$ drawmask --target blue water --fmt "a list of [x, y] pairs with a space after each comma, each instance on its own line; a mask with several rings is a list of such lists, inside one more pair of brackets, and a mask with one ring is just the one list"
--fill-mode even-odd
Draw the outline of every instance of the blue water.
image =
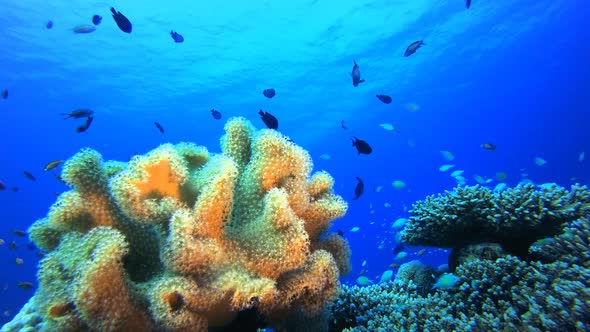
[[[106, 4], [95, 0], [83, 4], [60, 0], [48, 2], [4, 0], [0, 17], [0, 90], [8, 89], [8, 98], [0, 101], [0, 179], [8, 188], [0, 193], [0, 238], [6, 242], [0, 248], [0, 324], [10, 319], [35, 291], [16, 288], [17, 281], [35, 281], [37, 251], [26, 249], [27, 239], [14, 236], [10, 230], [23, 229], [46, 214], [57, 193], [68, 189], [42, 168], [50, 160], [67, 159], [83, 147], [95, 148], [107, 159], [127, 160], [133, 154], [146, 152], [165, 142], [192, 141], [217, 153], [226, 118], [243, 115], [260, 128], [264, 126], [256, 112], [261, 108], [279, 117], [281, 131], [312, 154], [315, 169], [329, 171], [336, 179], [335, 191], [349, 201], [348, 215], [334, 223], [334, 230], [342, 228], [352, 247], [353, 272], [342, 282], [354, 284], [366, 259], [366, 276], [375, 281], [389, 265], [418, 258], [432, 265], [445, 263], [446, 251], [430, 247], [422, 257], [415, 254], [420, 248], [408, 248], [409, 257], [396, 262], [391, 252], [395, 235], [390, 226], [397, 218], [406, 217], [413, 202], [457, 185], [449, 173], [461, 168], [469, 184], [475, 184], [474, 174], [494, 179], [496, 172], [506, 172], [509, 187], [526, 178], [536, 183], [555, 182], [566, 187], [575, 182], [589, 184], [590, 120], [590, 7], [583, 1], [548, 1], [475, 0], [468, 11], [461, 0], [365, 1], [224, 1], [222, 5], [212, 2], [177, 1], [170, 5], [157, 1], [129, 1]], [[63, 120], [59, 114], [86, 107], [95, 111], [95, 119], [87, 133], [75, 132], [82, 120]], [[108, 13], [112, 4], [134, 23], [132, 34], [121, 33]], [[73, 34], [74, 26], [90, 23], [93, 14], [103, 15], [103, 23], [91, 34]], [[357, 155], [349, 140], [354, 136], [370, 142], [374, 151], [371, 155]], [[358, 62], [365, 83], [353, 88], [350, 76], [353, 60]], [[356, 175], [365, 181], [365, 194], [358, 200], [352, 201]], [[427, 43], [409, 58], [402, 55], [410, 42], [423, 39]], [[173, 29], [185, 36], [185, 43], [175, 44], [168, 33]], [[394, 101], [387, 106], [374, 97], [377, 93], [390, 95]], [[262, 89], [274, 87], [278, 94], [272, 99], [264, 98]], [[439, 150], [449, 150], [456, 156], [453, 161], [444, 160]], [[211, 118], [211, 107], [223, 112], [222, 122]], [[403, 180], [408, 186], [400, 191], [390, 184], [395, 180]], [[401, 132], [387, 131], [378, 124], [393, 123]], [[479, 145], [491, 141], [498, 149], [490, 152]], [[455, 164], [447, 173], [438, 171], [441, 164]], [[163, 136], [153, 125], [156, 120], [167, 130]], [[532, 160], [541, 156], [547, 163], [539, 167]], [[23, 176], [25, 170], [38, 178], [33, 182]], [[415, 113], [407, 109], [410, 102], [420, 107]], [[18, 250], [9, 250], [8, 242], [17, 242]], [[55, 23], [51, 30], [44, 27], [49, 19]], [[24, 265], [15, 265], [16, 256], [24, 259]], [[588, 156], [580, 162], [580, 154], [585, 151]], [[350, 130], [340, 128], [342, 119]], [[319, 157], [328, 153], [329, 161]], [[381, 193], [372, 189], [382, 185]]]

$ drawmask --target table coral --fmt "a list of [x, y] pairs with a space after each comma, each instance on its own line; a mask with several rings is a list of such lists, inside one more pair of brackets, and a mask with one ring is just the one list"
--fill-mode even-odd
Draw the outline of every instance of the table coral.
[[[158, 330], [199, 331], [231, 323], [239, 313], [253, 309], [265, 317], [269, 326], [284, 327], [295, 320], [326, 321], [317, 318], [334, 299], [340, 286], [338, 278], [350, 269], [348, 244], [342, 237], [326, 234], [331, 222], [345, 214], [348, 205], [332, 191], [334, 180], [325, 171], [311, 175], [312, 163], [309, 154], [275, 130], [257, 130], [244, 118], [232, 118], [225, 126], [226, 133], [221, 141], [222, 153], [215, 154], [189, 143], [165, 144], [143, 156], [135, 156], [127, 163], [104, 161], [99, 153], [85, 148], [64, 164], [62, 179], [74, 189], [61, 195], [45, 217], [30, 227], [31, 240], [48, 253], [40, 264], [39, 276], [40, 286], [26, 311], [36, 310], [36, 317], [42, 317], [42, 322], [35, 325], [43, 330], [86, 329], [106, 331], [127, 330], [154, 331]], [[5, 325], [4, 330], [11, 331], [26, 324], [15, 322]]]

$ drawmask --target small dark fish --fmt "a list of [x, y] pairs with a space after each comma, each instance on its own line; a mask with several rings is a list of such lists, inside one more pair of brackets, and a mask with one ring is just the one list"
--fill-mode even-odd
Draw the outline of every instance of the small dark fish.
[[392, 98], [390, 96], [386, 95], [381, 95], [379, 94], [375, 96], [381, 101], [386, 104], [390, 104], [392, 102]]
[[269, 113], [262, 110], [259, 110], [259, 116], [260, 114], [262, 120], [269, 129], [273, 129], [277, 130], [278, 128], [278, 119]]
[[80, 25], [75, 27], [73, 30], [74, 33], [79, 34], [84, 34], [93, 32], [97, 29], [94, 26], [86, 24], [82, 25]]
[[356, 177], [356, 178], [358, 182], [355, 188], [355, 198], [354, 196], [353, 200], [356, 200], [361, 197], [364, 191], [364, 184], [361, 178], [360, 177]]
[[27, 249], [32, 250], [33, 250], [37, 249], [34, 243], [30, 242], [27, 245]]
[[57, 180], [65, 184], [66, 184], [64, 180], [63, 179], [60, 174], [56, 173], [55, 172], [54, 176]]
[[471, 0], [466, 0], [466, 8], [469, 9], [471, 4]]
[[26, 232], [21, 230], [15, 229], [14, 230], [13, 228], [12, 233], [17, 236], [24, 237], [26, 236]]
[[23, 173], [25, 176], [26, 177], [30, 180], [33, 181], [37, 180], [36, 179], [32, 174], [26, 171], [23, 171]]
[[339, 236], [344, 238], [344, 232], [340, 229], [338, 229], [337, 233]]
[[218, 111], [214, 109], [211, 109], [211, 113], [214, 119], [218, 120], [222, 118], [222, 116], [221, 112]]
[[270, 89], [266, 89], [263, 91], [263, 95], [268, 98], [272, 98], [274, 97], [276, 93], [274, 88], [268, 88]]
[[481, 146], [482, 148], [487, 150], [494, 151], [496, 150], [496, 146], [494, 144], [488, 142], [481, 144]]
[[172, 31], [170, 32], [172, 39], [173, 39], [175, 43], [180, 43], [184, 42], [184, 37], [176, 32]]
[[421, 256], [425, 254], [426, 253], [426, 249], [422, 249], [418, 251], [417, 254], [419, 256]]
[[0, 182], [0, 190], [5, 190], [6, 189], [6, 185], [1, 181]]
[[8, 95], [8, 90], [6, 89], [4, 89], [0, 94], [2, 98], [3, 99], [7, 99]]
[[16, 250], [18, 247], [15, 241], [11, 241], [9, 244], [9, 248], [12, 250]]
[[72, 118], [76, 119], [88, 117], [93, 115], [93, 111], [88, 109], [77, 109], [70, 113], [60, 113], [60, 115], [63, 115], [65, 120], [66, 119]]
[[25, 281], [21, 281], [17, 283], [17, 285], [18, 287], [24, 289], [33, 289], [34, 287], [33, 283]]
[[424, 40], [420, 40], [412, 43], [408, 46], [404, 54], [405, 57], [407, 57], [413, 54], [417, 51], [417, 49], [424, 45], [427, 45], [422, 41]]
[[356, 61], [353, 60], [353, 64], [354, 63], [351, 75], [352, 77], [353, 86], [357, 88], [358, 84], [365, 82], [365, 80], [360, 78], [361, 74], [360, 73], [359, 67], [356, 62]]
[[126, 18], [121, 12], [117, 12], [113, 7], [111, 9], [112, 15], [117, 25], [120, 29], [122, 31], [127, 33], [131, 33], [132, 31], [132, 25], [128, 18]]
[[394, 254], [398, 254], [400, 252], [404, 251], [405, 247], [402, 243], [398, 243], [400, 244], [397, 244], [395, 248], [394, 247], [392, 251], [393, 253]]
[[77, 128], [77, 132], [80, 133], [84, 132], [89, 128], [91, 123], [92, 123], [93, 119], [94, 118], [90, 116], [86, 118], [86, 122], [82, 125], [78, 127]]
[[52, 29], [53, 25], [54, 25], [53, 21], [50, 20], [46, 22], [46, 29]]
[[343, 119], [341, 122], [341, 128], [345, 130], [348, 130], [348, 128], [345, 124], [345, 122]]
[[14, 192], [18, 192], [19, 190], [19, 188], [17, 187], [12, 187], [12, 191]]
[[164, 134], [165, 132], [164, 127], [163, 129], [162, 125], [157, 122], [154, 122], [154, 124], [161, 133]]
[[55, 160], [50, 162], [45, 165], [44, 170], [47, 171], [54, 169], [60, 165], [63, 161], [64, 160]]
[[359, 139], [355, 137], [352, 140], [352, 146], [356, 147], [358, 154], [367, 154], [367, 155], [372, 153], [372, 149], [369, 144], [365, 141]]
[[94, 15], [92, 18], [92, 23], [97, 26], [98, 25], [101, 23], [102, 19], [103, 18], [99, 15]]

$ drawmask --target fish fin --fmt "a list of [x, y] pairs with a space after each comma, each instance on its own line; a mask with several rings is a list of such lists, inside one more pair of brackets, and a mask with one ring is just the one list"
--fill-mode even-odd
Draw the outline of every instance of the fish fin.
[[362, 79], [357, 82], [359, 83], [364, 83], [365, 81], [366, 80]]
[[266, 115], [265, 114], [265, 112], [263, 110], [259, 110], [258, 114], [262, 116]]
[[117, 15], [117, 13], [115, 9], [113, 8], [115, 7], [111, 7], [111, 9], [110, 9], [113, 14], [113, 15]]

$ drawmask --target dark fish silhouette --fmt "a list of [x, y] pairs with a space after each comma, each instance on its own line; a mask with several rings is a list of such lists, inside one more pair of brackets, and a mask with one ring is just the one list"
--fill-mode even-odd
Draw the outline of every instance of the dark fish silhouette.
[[172, 31], [171, 30], [170, 34], [175, 43], [180, 43], [184, 42], [184, 37], [176, 32]]
[[159, 131], [163, 134], [165, 133], [165, 131], [161, 124], [157, 123], [159, 122], [154, 122], [154, 124]]
[[5, 190], [6, 189], [6, 185], [1, 181], [0, 182], [0, 190]]
[[14, 229], [13, 228], [12, 233], [17, 236], [24, 237], [26, 236], [26, 232], [22, 230]]
[[343, 119], [341, 122], [341, 128], [345, 130], [348, 130], [348, 128], [345, 124], [345, 122]]
[[46, 29], [52, 29], [53, 25], [53, 23], [50, 19], [46, 24]]
[[339, 236], [344, 238], [344, 232], [340, 229], [338, 229], [337, 233]]
[[33, 289], [34, 287], [33, 283], [24, 281], [21, 281], [17, 283], [17, 285], [18, 287], [24, 289]]
[[99, 15], [94, 15], [92, 18], [92, 23], [95, 25], [99, 25], [101, 23], [102, 19], [103, 18]]
[[354, 196], [353, 200], [356, 200], [361, 197], [364, 191], [364, 184], [361, 178], [360, 177], [356, 177], [356, 178], [358, 182], [355, 188], [355, 198]]
[[365, 80], [360, 78], [361, 74], [360, 73], [359, 67], [356, 62], [356, 61], [353, 60], [353, 64], [354, 63], [351, 75], [352, 77], [353, 86], [357, 88], [358, 84], [365, 82]]
[[80, 133], [84, 132], [89, 128], [91, 123], [92, 123], [94, 117], [90, 116], [86, 118], [86, 122], [82, 125], [78, 127], [77, 128], [77, 132]]
[[359, 139], [355, 137], [352, 140], [352, 146], [356, 147], [358, 154], [367, 154], [367, 155], [372, 153], [372, 149], [369, 144], [365, 141]]
[[2, 98], [3, 99], [7, 99], [8, 95], [8, 90], [4, 89], [0, 94]]
[[481, 147], [484, 149], [494, 151], [496, 150], [496, 146], [494, 144], [487, 142], [482, 144], [481, 143]]
[[11, 241], [9, 244], [9, 248], [12, 250], [17, 250], [18, 248], [18, 247], [15, 241]]
[[268, 98], [273, 98], [275, 95], [276, 94], [275, 89], [271, 88], [267, 89], [266, 88], [263, 92], [263, 95]]
[[117, 25], [120, 29], [122, 31], [127, 33], [131, 33], [132, 31], [132, 25], [128, 18], [126, 18], [121, 12], [117, 12], [113, 7], [111, 9], [112, 15]]
[[26, 177], [30, 180], [32, 181], [36, 181], [36, 179], [30, 172], [24, 171], [23, 173], [25, 176]]
[[375, 96], [381, 101], [386, 104], [390, 104], [392, 102], [392, 98], [390, 96], [386, 95], [381, 95], [379, 94]]
[[271, 114], [262, 110], [259, 110], [259, 116], [260, 114], [262, 120], [269, 129], [273, 129], [277, 130], [278, 128], [278, 121], [276, 117], [275, 117]]
[[405, 57], [407, 57], [413, 54], [417, 51], [417, 49], [424, 45], [427, 45], [422, 41], [424, 40], [420, 40], [412, 43], [408, 46], [404, 54]]
[[469, 9], [471, 4], [471, 0], [466, 0], [466, 8]]
[[60, 115], [63, 115], [65, 120], [66, 119], [72, 118], [76, 119], [80, 118], [89, 117], [93, 115], [93, 111], [88, 109], [78, 109], [70, 113], [60, 113]]
[[211, 113], [214, 119], [218, 120], [222, 118], [222, 116], [221, 112], [218, 111], [214, 109], [213, 110], [212, 108]]

